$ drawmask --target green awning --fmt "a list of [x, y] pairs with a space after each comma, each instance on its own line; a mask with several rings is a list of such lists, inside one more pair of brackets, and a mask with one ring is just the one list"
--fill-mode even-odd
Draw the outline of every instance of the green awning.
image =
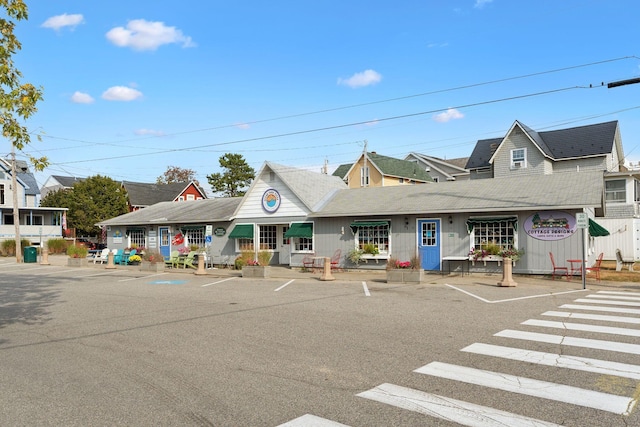
[[292, 223], [290, 227], [284, 235], [284, 237], [289, 238], [300, 238], [298, 237], [307, 238], [312, 238], [313, 234], [313, 223]]
[[389, 221], [355, 221], [350, 224], [350, 227], [353, 233], [357, 233], [356, 232], [358, 228], [369, 227], [383, 226], [387, 226], [389, 225]]
[[595, 237], [603, 236], [607, 236], [611, 233], [603, 227], [590, 218], [589, 219], [589, 232], [590, 236]]
[[484, 223], [495, 224], [493, 223], [508, 222], [514, 229], [514, 231], [517, 231], [517, 227], [518, 217], [486, 217], [484, 218], [471, 218], [466, 221], [468, 233], [472, 232], [476, 224]]
[[182, 225], [184, 226], [180, 226], [180, 228], [182, 231], [193, 230], [200, 230], [204, 229], [204, 226], [202, 225]]
[[253, 239], [254, 235], [253, 227], [254, 228], [253, 224], [238, 224], [234, 228], [228, 236], [228, 238], [242, 238]]

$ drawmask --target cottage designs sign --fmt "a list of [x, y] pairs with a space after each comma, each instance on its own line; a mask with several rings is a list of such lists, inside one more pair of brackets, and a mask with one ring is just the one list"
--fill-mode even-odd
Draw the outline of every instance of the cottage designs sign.
[[524, 229], [527, 234], [535, 239], [548, 241], [553, 240], [560, 240], [569, 237], [575, 233], [577, 229], [575, 219], [572, 215], [565, 212], [557, 211], [545, 211], [535, 213], [526, 219], [524, 223]]
[[269, 213], [273, 213], [277, 211], [280, 206], [281, 202], [281, 197], [278, 191], [274, 189], [270, 188], [265, 191], [262, 197], [262, 206], [265, 211]]

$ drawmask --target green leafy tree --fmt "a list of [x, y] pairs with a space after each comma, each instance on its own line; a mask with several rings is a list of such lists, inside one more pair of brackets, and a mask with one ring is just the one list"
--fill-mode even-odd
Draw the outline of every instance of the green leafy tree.
[[86, 235], [99, 236], [101, 229], [94, 225], [101, 221], [121, 215], [128, 212], [126, 194], [119, 183], [108, 177], [97, 175], [78, 182], [70, 189], [62, 189], [48, 194], [41, 200], [41, 206], [52, 207], [68, 207], [67, 222], [70, 228], [76, 228], [77, 232]]
[[197, 186], [200, 186], [199, 182], [195, 179], [196, 172], [194, 170], [190, 169], [181, 168], [176, 166], [168, 166], [167, 169], [162, 176], [159, 176], [156, 181], [157, 184], [167, 184], [179, 182], [189, 182], [194, 181]]
[[224, 172], [222, 173], [214, 173], [207, 176], [208, 183], [211, 185], [213, 192], [222, 194], [225, 197], [236, 197], [243, 196], [247, 188], [255, 177], [255, 170], [251, 168], [241, 154], [226, 153], [219, 158], [219, 163]]
[[[22, 123], [37, 111], [36, 104], [43, 99], [43, 91], [32, 84], [21, 82], [22, 74], [14, 65], [13, 57], [23, 47], [14, 33], [15, 22], [28, 19], [28, 9], [23, 0], [0, 0], [0, 6], [6, 14], [0, 17], [0, 124], [3, 136], [11, 142], [13, 188], [17, 188], [17, 183], [15, 161], [15, 150], [22, 150], [30, 141], [30, 132]], [[13, 214], [15, 227], [16, 251], [16, 258], [19, 263], [22, 259], [19, 223], [19, 211], [17, 191], [13, 191]], [[36, 170], [42, 170], [49, 164], [46, 156], [38, 159], [31, 158]]]

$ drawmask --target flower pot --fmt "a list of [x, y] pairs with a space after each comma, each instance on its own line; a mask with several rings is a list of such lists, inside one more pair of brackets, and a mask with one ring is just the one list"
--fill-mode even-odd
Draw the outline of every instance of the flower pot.
[[242, 269], [242, 277], [253, 278], [266, 278], [270, 277], [270, 266], [244, 266]]
[[70, 267], [87, 267], [88, 265], [87, 258], [74, 258], [70, 257], [69, 256], [67, 265]]
[[423, 269], [392, 269], [387, 271], [387, 283], [409, 283], [418, 284], [423, 281]]
[[156, 272], [160, 272], [164, 271], [165, 267], [165, 263], [153, 263], [145, 261], [141, 261], [143, 262], [140, 265], [140, 271]]

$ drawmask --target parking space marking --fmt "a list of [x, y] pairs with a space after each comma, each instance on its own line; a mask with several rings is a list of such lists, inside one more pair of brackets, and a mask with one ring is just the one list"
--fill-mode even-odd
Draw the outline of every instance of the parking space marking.
[[136, 280], [145, 279], [152, 277], [168, 274], [169, 273], [159, 273], [157, 274], [149, 275], [138, 277], [129, 278], [125, 279], [118, 280], [118, 282], [124, 282]]
[[99, 273], [90, 274], [90, 275], [78, 276], [76, 276], [80, 278], [91, 277], [106, 275], [109, 275], [114, 273], [118, 270], [106, 270]]
[[368, 288], [366, 282], [363, 281], [362, 284], [364, 290], [365, 296], [369, 297], [370, 295], [369, 289]]
[[482, 301], [490, 304], [515, 301], [536, 298], [547, 297], [565, 294], [579, 292], [584, 292], [588, 290], [583, 289], [567, 291], [551, 293], [541, 294], [521, 297], [498, 300], [493, 301], [481, 297], [470, 292], [464, 290], [452, 285], [446, 284], [446, 286], [458, 291], [466, 294], [472, 297]]
[[278, 426], [276, 427], [349, 427], [347, 425], [309, 414], [306, 414], [302, 416]]
[[232, 277], [224, 279], [218, 281], [209, 283], [200, 286], [202, 287], [206, 287], [217, 284], [232, 280], [236, 278], [237, 277]]
[[284, 288], [296, 280], [294, 279], [291, 280], [274, 290], [276, 292], [277, 292]]

